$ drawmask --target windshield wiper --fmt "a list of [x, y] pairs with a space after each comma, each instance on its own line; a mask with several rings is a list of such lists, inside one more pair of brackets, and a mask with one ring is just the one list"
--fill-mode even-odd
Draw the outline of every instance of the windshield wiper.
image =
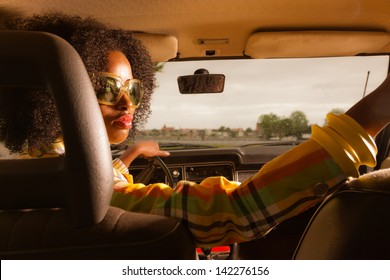
[[240, 147], [258, 146], [295, 146], [300, 144], [304, 140], [290, 140], [286, 141], [268, 141], [255, 143], [247, 144]]
[[164, 143], [159, 143], [161, 149], [193, 149], [210, 148], [214, 148], [213, 146], [207, 145], [194, 144], [190, 143], [171, 142], [162, 142]]

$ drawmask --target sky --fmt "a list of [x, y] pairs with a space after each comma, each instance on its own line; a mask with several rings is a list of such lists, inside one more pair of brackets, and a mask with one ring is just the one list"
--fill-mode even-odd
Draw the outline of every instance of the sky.
[[[389, 58], [381, 56], [375, 57], [353, 57], [304, 59], [276, 59], [215, 61], [175, 62], [165, 63], [163, 71], [157, 74], [158, 87], [155, 91], [152, 102], [152, 114], [145, 128], [150, 129], [159, 129], [164, 126], [177, 128], [217, 129], [222, 126], [233, 128], [255, 128], [259, 115], [273, 113], [286, 118], [293, 112], [297, 110], [303, 111], [311, 124], [316, 123], [323, 126], [326, 113], [336, 108], [346, 110], [353, 104], [376, 88], [386, 78]], [[217, 94], [203, 94], [191, 95], [178, 93], [177, 77], [181, 75], [189, 75], [199, 68], [207, 68], [210, 74], [217, 73], [226, 75], [224, 92]]]

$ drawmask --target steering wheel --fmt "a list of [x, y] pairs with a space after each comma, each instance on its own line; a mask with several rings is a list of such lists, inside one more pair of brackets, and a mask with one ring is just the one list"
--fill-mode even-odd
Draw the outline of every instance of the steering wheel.
[[158, 156], [154, 156], [154, 157], [148, 159], [148, 163], [146, 167], [135, 177], [134, 182], [139, 183], [147, 184], [158, 167], [160, 167], [163, 171], [168, 180], [168, 185], [173, 188], [175, 186], [174, 181], [169, 169], [162, 159]]

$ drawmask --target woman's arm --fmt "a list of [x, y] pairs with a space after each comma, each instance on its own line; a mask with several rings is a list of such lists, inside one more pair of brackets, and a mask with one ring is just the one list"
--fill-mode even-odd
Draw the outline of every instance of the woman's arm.
[[364, 130], [374, 138], [390, 121], [390, 74], [381, 85], [376, 89], [349, 109], [346, 113], [362, 126]]
[[160, 156], [165, 157], [170, 155], [168, 151], [160, 150], [158, 143], [153, 141], [144, 141], [136, 143], [133, 145], [128, 147], [126, 150], [119, 158], [125, 166], [129, 167], [133, 160], [140, 156], [147, 157]]

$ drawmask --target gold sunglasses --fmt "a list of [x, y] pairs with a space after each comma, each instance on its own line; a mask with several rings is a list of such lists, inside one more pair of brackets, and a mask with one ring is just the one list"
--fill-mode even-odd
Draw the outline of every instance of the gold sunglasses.
[[100, 104], [109, 105], [116, 105], [119, 101], [123, 94], [126, 93], [132, 103], [132, 107], [138, 108], [141, 102], [144, 93], [144, 89], [140, 80], [136, 79], [131, 79], [127, 80], [123, 83], [121, 78], [117, 75], [105, 72], [100, 72], [91, 74], [91, 79], [94, 87], [97, 99]]

